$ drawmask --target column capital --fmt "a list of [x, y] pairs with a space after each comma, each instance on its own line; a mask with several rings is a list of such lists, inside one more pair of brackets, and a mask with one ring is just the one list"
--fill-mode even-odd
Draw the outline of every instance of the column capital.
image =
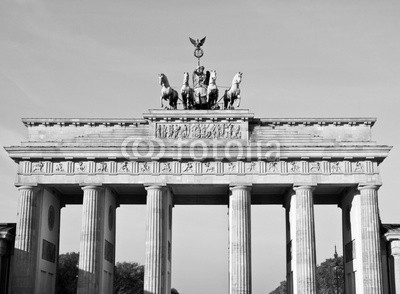
[[396, 239], [398, 240], [392, 240], [390, 243], [390, 249], [391, 255], [396, 256], [400, 256], [400, 240]]
[[167, 188], [166, 184], [149, 184], [144, 186], [147, 191], [152, 190], [159, 190], [166, 191], [167, 189]]
[[251, 191], [252, 187], [252, 184], [231, 184], [230, 183], [229, 188], [231, 191], [242, 189], [243, 190]]
[[380, 188], [381, 184], [379, 183], [360, 183], [357, 188], [357, 189], [361, 191], [361, 190], [372, 189], [377, 191]]
[[302, 183], [296, 183], [294, 184], [293, 185], [293, 189], [294, 191], [301, 190], [309, 190], [313, 191], [316, 187], [317, 186], [316, 184]]
[[393, 231], [395, 230], [392, 230], [388, 231], [388, 232], [384, 234], [384, 238], [389, 242], [394, 241], [400, 241], [400, 231], [397, 230]]
[[24, 185], [22, 186], [18, 186], [17, 188], [19, 191], [24, 190], [29, 190], [36, 191], [40, 189], [38, 186], [30, 185]]
[[103, 188], [102, 185], [90, 184], [86, 185], [81, 185], [81, 188], [83, 191], [93, 189], [93, 190], [97, 190]]

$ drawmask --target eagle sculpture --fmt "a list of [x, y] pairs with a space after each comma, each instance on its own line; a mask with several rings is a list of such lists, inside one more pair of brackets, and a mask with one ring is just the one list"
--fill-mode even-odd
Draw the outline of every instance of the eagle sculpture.
[[204, 43], [206, 39], [206, 37], [202, 38], [204, 39], [198, 40], [200, 39], [195, 40], [189, 37], [189, 38], [191, 42], [196, 48], [201, 48], [199, 47], [203, 46]]

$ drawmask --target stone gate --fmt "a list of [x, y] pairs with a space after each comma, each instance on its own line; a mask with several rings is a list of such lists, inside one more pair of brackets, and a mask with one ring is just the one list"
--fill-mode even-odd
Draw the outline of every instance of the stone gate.
[[229, 294], [251, 294], [251, 205], [284, 205], [286, 213], [287, 278], [289, 293], [316, 293], [315, 271], [316, 267], [314, 216], [314, 205], [338, 205], [342, 210], [343, 249], [345, 262], [345, 281], [346, 293], [384, 293], [384, 270], [381, 256], [378, 202], [378, 190], [381, 184], [379, 165], [388, 155], [390, 147], [376, 143], [371, 136], [371, 130], [375, 122], [374, 118], [334, 118], [330, 119], [306, 118], [262, 119], [247, 110], [151, 110], [138, 119], [22, 119], [28, 131], [28, 138], [19, 145], [5, 148], [10, 156], [19, 165], [16, 182], [20, 195], [11, 293], [54, 293], [57, 262], [59, 250], [60, 210], [67, 204], [83, 204], [79, 265], [78, 293], [112, 293], [115, 251], [115, 216], [117, 207], [126, 204], [142, 204], [147, 206], [146, 232], [145, 273], [144, 289], [146, 294], [170, 294], [173, 206], [185, 204], [228, 205], [229, 212]]

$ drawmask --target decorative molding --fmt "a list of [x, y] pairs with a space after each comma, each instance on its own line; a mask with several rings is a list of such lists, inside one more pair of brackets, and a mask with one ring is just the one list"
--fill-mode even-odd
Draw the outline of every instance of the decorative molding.
[[155, 161], [77, 161], [79, 162], [65, 161], [56, 162], [48, 161], [40, 161], [36, 162], [26, 161], [20, 161], [19, 174], [26, 175], [98, 175], [105, 174], [109, 175], [128, 174], [134, 175], [145, 174], [206, 174], [220, 175], [229, 174], [237, 174], [241, 175], [248, 174], [260, 175], [267, 174], [287, 175], [304, 174], [378, 174], [379, 172], [377, 163], [368, 160], [358, 161], [329, 161], [325, 160], [317, 161], [307, 161], [303, 160], [295, 161], [286, 160], [267, 162], [269, 161], [246, 161], [242, 160], [236, 161]]

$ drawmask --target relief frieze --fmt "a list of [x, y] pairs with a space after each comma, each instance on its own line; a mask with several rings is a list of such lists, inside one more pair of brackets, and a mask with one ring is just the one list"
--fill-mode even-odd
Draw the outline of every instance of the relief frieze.
[[158, 123], [156, 126], [156, 137], [162, 139], [242, 139], [242, 132], [241, 125], [236, 123], [176, 123], [162, 124]]
[[283, 160], [277, 161], [247, 161], [243, 160], [235, 161], [181, 161], [177, 160], [169, 161], [155, 161], [106, 161], [102, 162], [86, 161], [73, 162], [69, 161], [54, 162], [50, 161], [41, 161], [37, 162], [23, 161], [20, 162], [20, 174], [31, 175], [60, 175], [111, 174], [117, 175], [119, 174], [140, 175], [163, 174], [213, 174], [217, 175], [224, 174], [281, 174], [285, 175], [296, 174], [371, 174], [378, 173], [377, 163], [370, 161], [328, 161], [324, 160], [320, 161], [287, 161]]

